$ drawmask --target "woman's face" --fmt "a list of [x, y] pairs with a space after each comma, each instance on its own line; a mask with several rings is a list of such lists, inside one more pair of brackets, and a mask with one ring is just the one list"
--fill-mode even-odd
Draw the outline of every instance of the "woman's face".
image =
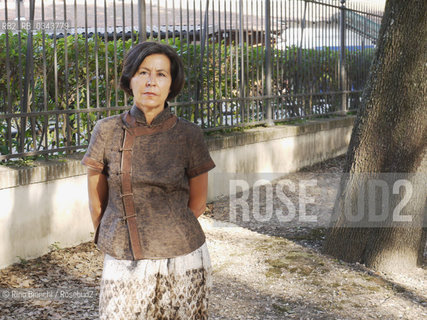
[[169, 94], [172, 81], [169, 58], [163, 54], [153, 54], [146, 57], [140, 65], [137, 71], [131, 79], [130, 84], [134, 97], [134, 101], [137, 107], [143, 110], [160, 108], [161, 110], [164, 108], [164, 104]]

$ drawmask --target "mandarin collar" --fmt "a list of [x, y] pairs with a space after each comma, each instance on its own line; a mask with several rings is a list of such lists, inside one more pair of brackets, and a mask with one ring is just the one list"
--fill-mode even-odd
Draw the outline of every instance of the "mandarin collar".
[[164, 122], [165, 120], [169, 119], [171, 115], [172, 115], [169, 107], [167, 103], [165, 103], [164, 110], [163, 110], [157, 115], [155, 117], [151, 123], [150, 125], [147, 124], [146, 118], [144, 112], [143, 112], [135, 105], [134, 104], [130, 110], [130, 115], [135, 118], [136, 122], [140, 125], [147, 126], [159, 125], [160, 124]]

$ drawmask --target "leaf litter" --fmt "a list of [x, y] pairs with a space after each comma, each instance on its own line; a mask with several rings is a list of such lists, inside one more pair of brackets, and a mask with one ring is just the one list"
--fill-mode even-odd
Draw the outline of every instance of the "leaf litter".
[[[225, 198], [209, 204], [207, 212], [199, 219], [205, 232], [213, 266], [213, 285], [210, 298], [210, 319], [257, 319], [261, 320], [278, 319], [427, 319], [427, 264], [410, 274], [384, 274], [376, 272], [356, 263], [350, 264], [322, 254], [320, 249], [325, 236], [325, 228], [296, 222], [280, 223], [273, 219], [260, 223], [254, 220], [229, 222], [229, 199]], [[60, 248], [59, 244], [52, 246], [50, 253], [38, 258], [21, 262], [0, 270], [0, 289], [37, 289], [42, 290], [63, 288], [68, 290], [87, 291], [88, 295], [61, 299], [5, 299], [0, 297], [0, 319], [98, 319], [99, 285], [102, 273], [103, 255], [91, 241], [71, 248]], [[310, 213], [320, 215], [331, 212], [344, 157], [338, 157], [285, 177], [295, 182], [317, 177], [320, 190], [311, 190], [319, 196], [325, 198], [316, 206], [321, 206], [321, 210]], [[266, 195], [260, 194], [260, 209], [264, 210]]]

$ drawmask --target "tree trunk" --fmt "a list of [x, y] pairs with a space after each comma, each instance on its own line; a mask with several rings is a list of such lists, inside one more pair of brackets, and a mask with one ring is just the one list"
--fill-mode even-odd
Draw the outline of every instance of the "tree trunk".
[[[346, 160], [345, 175], [341, 180], [341, 187], [335, 206], [337, 218], [327, 237], [324, 248], [325, 252], [345, 261], [365, 263], [369, 267], [382, 271], [405, 272], [421, 264], [426, 241], [427, 149], [427, 0], [388, 0], [386, 6], [380, 30], [377, 49], [355, 123]], [[366, 189], [379, 181], [387, 184], [388, 194], [381, 197], [371, 189]], [[377, 214], [386, 212], [386, 216], [379, 222], [369, 210], [370, 206], [375, 208]], [[397, 210], [408, 222], [398, 222], [393, 212]], [[399, 178], [409, 182], [399, 189]], [[390, 200], [389, 206], [384, 206], [384, 196], [388, 196]], [[363, 214], [358, 220], [353, 217], [358, 214]]]

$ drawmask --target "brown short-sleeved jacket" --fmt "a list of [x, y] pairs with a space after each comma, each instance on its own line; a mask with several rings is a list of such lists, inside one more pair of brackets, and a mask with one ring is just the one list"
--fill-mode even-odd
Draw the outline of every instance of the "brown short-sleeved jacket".
[[[210, 170], [215, 167], [205, 143], [202, 130], [196, 125], [173, 115], [167, 107], [153, 119], [152, 123], [148, 126], [144, 114], [134, 105], [130, 111], [121, 115], [109, 117], [98, 121], [93, 131], [88, 149], [82, 161], [84, 165], [107, 175], [109, 189], [108, 204], [102, 218], [95, 240], [100, 250], [118, 259], [136, 260], [148, 258], [153, 259], [168, 258], [186, 254], [200, 247], [205, 242], [205, 236], [197, 219], [188, 207], [189, 193], [189, 179]], [[141, 254], [135, 254], [135, 242], [130, 231], [129, 221], [134, 221], [139, 247]], [[123, 179], [128, 174], [131, 191], [123, 194]], [[131, 136], [133, 143], [130, 148], [123, 144], [126, 136]], [[129, 158], [129, 168], [124, 170], [124, 152]], [[123, 219], [133, 206], [132, 219]]]

